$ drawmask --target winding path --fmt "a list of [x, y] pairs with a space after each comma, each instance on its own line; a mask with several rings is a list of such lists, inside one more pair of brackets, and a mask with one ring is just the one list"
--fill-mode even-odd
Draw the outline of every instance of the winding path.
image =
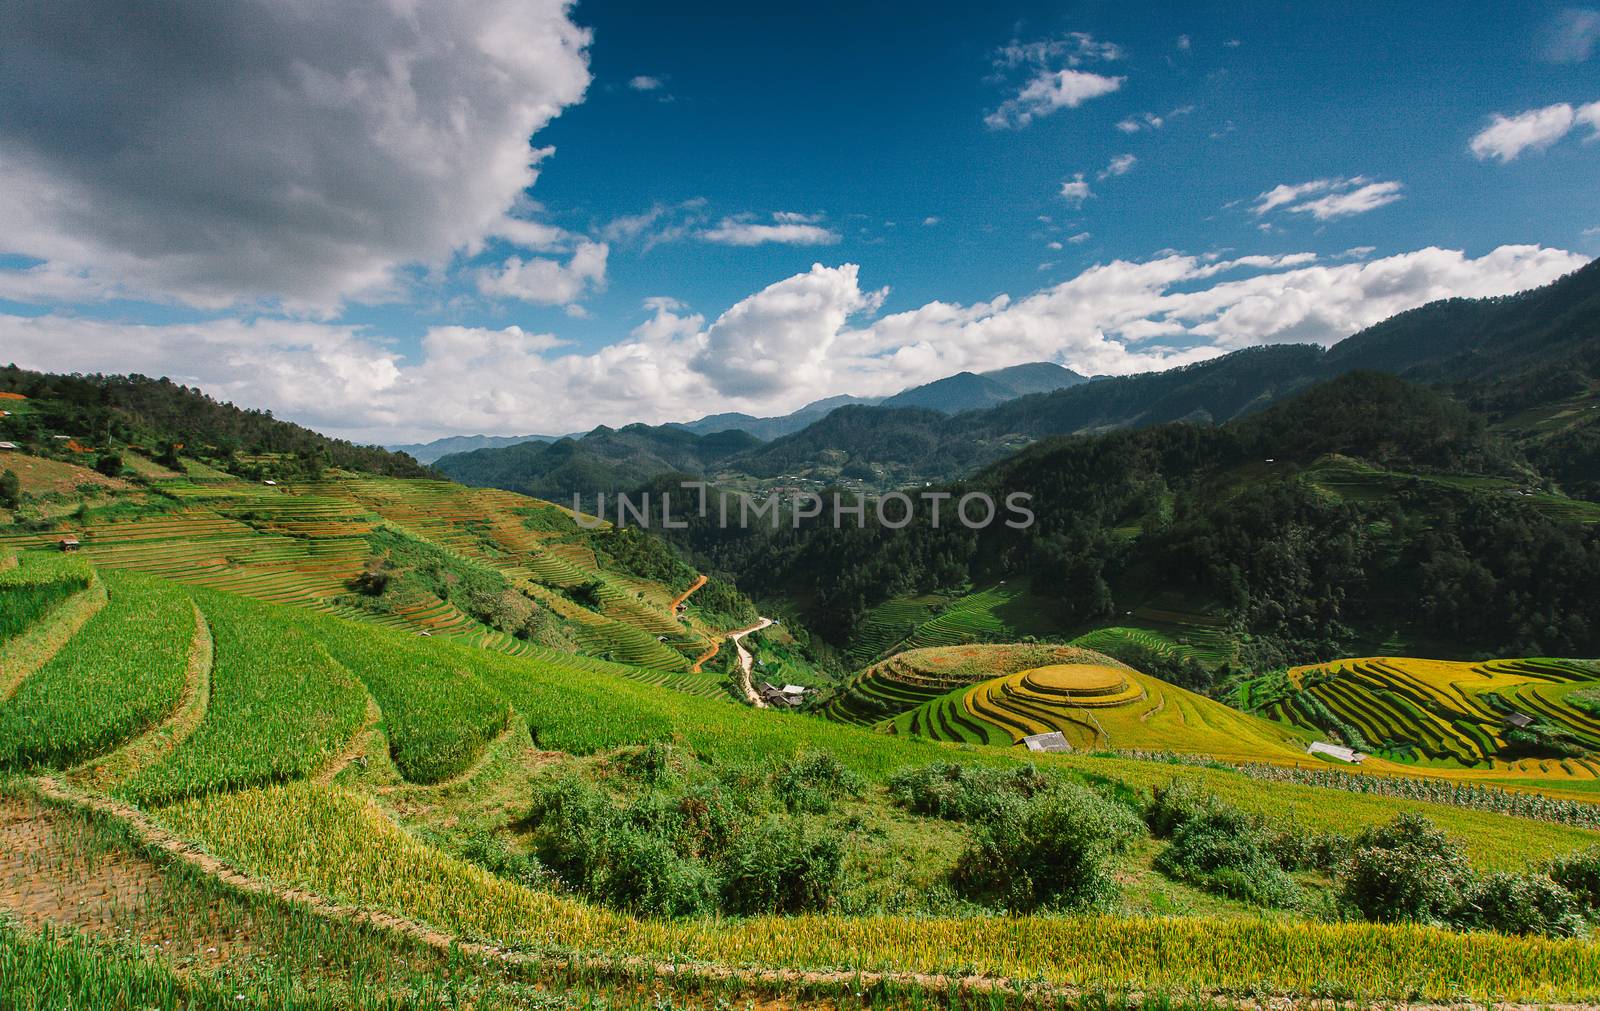
[[772, 618], [762, 617], [758, 623], [747, 628], [728, 633], [726, 638], [734, 644], [737, 651], [740, 671], [740, 686], [748, 702], [754, 707], [760, 709], [768, 708], [766, 704], [755, 691], [751, 682], [752, 655], [743, 645], [741, 641], [744, 636], [775, 624]]

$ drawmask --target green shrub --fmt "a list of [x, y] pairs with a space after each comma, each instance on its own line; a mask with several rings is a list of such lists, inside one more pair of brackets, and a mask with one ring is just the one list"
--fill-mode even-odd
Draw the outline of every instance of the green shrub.
[[1007, 770], [942, 762], [899, 770], [889, 779], [888, 788], [893, 801], [913, 813], [955, 821], [982, 821], [994, 815], [1000, 806], [1012, 798], [1029, 798], [1047, 789], [1051, 781], [1032, 764]]
[[1556, 858], [1547, 865], [1545, 871], [1550, 878], [1569, 892], [1577, 903], [1591, 914], [1600, 914], [1600, 843]]
[[1308, 832], [1298, 827], [1279, 831], [1267, 842], [1267, 850], [1282, 869], [1289, 872], [1315, 870], [1332, 873], [1353, 847], [1350, 837], [1335, 833]]
[[774, 795], [792, 813], [828, 813], [838, 800], [860, 795], [864, 787], [861, 777], [846, 767], [833, 755], [826, 751], [816, 750], [802, 753], [773, 773], [771, 785]]
[[1144, 815], [1145, 821], [1152, 835], [1159, 839], [1171, 838], [1188, 820], [1214, 803], [1214, 798], [1191, 779], [1174, 779], [1164, 787], [1158, 786], [1154, 788], [1151, 799], [1145, 806]]
[[1191, 815], [1172, 834], [1170, 843], [1156, 856], [1155, 867], [1161, 873], [1211, 892], [1265, 906], [1291, 906], [1299, 900], [1299, 888], [1269, 853], [1270, 835], [1260, 819], [1224, 804], [1213, 802]]
[[1494, 930], [1506, 934], [1540, 934], [1552, 936], [1577, 936], [1584, 932], [1585, 924], [1577, 902], [1569, 891], [1544, 874], [1518, 874], [1502, 872], [1488, 875], [1473, 889], [1467, 913], [1463, 916], [1461, 925]]
[[1446, 924], [1457, 918], [1466, 894], [1472, 883], [1472, 875], [1461, 849], [1424, 816], [1406, 813], [1385, 824], [1364, 830], [1356, 836], [1352, 853], [1336, 872], [1340, 903], [1369, 921], [1382, 922], [1410, 921]]
[[1113, 860], [1143, 834], [1144, 827], [1127, 807], [1103, 798], [1082, 787], [1068, 784], [1029, 799], [1001, 805], [994, 815], [978, 826], [972, 844], [959, 857], [951, 878], [962, 895], [980, 901], [998, 902], [1016, 913], [1044, 908], [1083, 909], [1106, 903], [1117, 893], [1111, 870]]
[[599, 789], [571, 775], [549, 784], [536, 795], [528, 820], [537, 825], [536, 848], [539, 859], [573, 889], [610, 906], [643, 915], [676, 916], [701, 914], [715, 908], [716, 888], [709, 869], [695, 857], [680, 848], [683, 824], [672, 798], [654, 792], [626, 808], [619, 808]]
[[723, 908], [730, 912], [746, 914], [778, 913], [787, 914], [824, 910], [838, 891], [842, 875], [844, 848], [840, 838], [831, 834], [808, 834], [803, 825], [793, 820], [768, 819], [762, 827], [739, 838], [725, 853], [722, 866]]

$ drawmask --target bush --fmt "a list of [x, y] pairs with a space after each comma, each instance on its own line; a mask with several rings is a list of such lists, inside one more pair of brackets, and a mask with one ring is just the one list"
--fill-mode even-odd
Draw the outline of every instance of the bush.
[[1010, 798], [1029, 798], [1049, 788], [1050, 780], [1033, 765], [1020, 766], [1009, 770], [998, 770], [943, 762], [903, 769], [892, 775], [887, 786], [894, 801], [913, 813], [955, 821], [981, 821], [997, 813], [998, 808]]
[[682, 842], [698, 833], [687, 831], [675, 798], [651, 793], [623, 810], [616, 807], [600, 790], [574, 777], [564, 777], [537, 793], [529, 818], [540, 827], [536, 839], [538, 857], [572, 888], [608, 905], [643, 915], [670, 916], [694, 915], [714, 909], [716, 889], [710, 872]]
[[1540, 934], [1552, 936], [1576, 936], [1584, 933], [1585, 925], [1576, 901], [1570, 892], [1544, 874], [1494, 873], [1483, 879], [1472, 892], [1469, 912], [1464, 916], [1462, 925], [1476, 926], [1506, 934]]
[[1018, 913], [1047, 907], [1072, 910], [1104, 904], [1117, 894], [1110, 866], [1143, 832], [1144, 827], [1127, 808], [1076, 785], [1063, 785], [1032, 798], [1003, 805], [977, 828], [974, 841], [958, 859], [951, 878], [959, 893], [976, 900], [997, 902]]
[[1463, 854], [1430, 820], [1408, 812], [1383, 825], [1363, 830], [1354, 840], [1354, 850], [1336, 873], [1340, 903], [1369, 921], [1384, 922], [1412, 921], [1447, 925], [1457, 917], [1473, 877]]
[[1154, 788], [1151, 800], [1145, 805], [1144, 816], [1152, 835], [1159, 839], [1171, 838], [1189, 819], [1214, 804], [1214, 799], [1193, 781], [1185, 779], [1174, 779], [1164, 787], [1158, 786]]
[[1580, 906], [1591, 914], [1600, 913], [1600, 845], [1592, 845], [1586, 848], [1554, 859], [1545, 868], [1546, 874], [1569, 893]]
[[1173, 833], [1169, 844], [1156, 856], [1155, 869], [1168, 876], [1194, 885], [1208, 891], [1264, 906], [1291, 906], [1299, 900], [1299, 887], [1270, 855], [1268, 831], [1259, 819], [1224, 804], [1211, 802], [1187, 818]]
[[770, 818], [761, 828], [738, 839], [727, 849], [722, 866], [722, 907], [730, 912], [746, 914], [780, 913], [785, 914], [824, 910], [838, 891], [842, 875], [844, 849], [839, 837], [830, 834], [808, 835], [801, 823]]
[[1267, 850], [1282, 869], [1289, 872], [1314, 870], [1332, 873], [1352, 848], [1352, 841], [1349, 837], [1335, 833], [1311, 833], [1295, 828], [1277, 832], [1267, 843]]
[[772, 779], [772, 791], [790, 812], [828, 813], [839, 799], [858, 796], [864, 788], [862, 779], [829, 752], [817, 750], [803, 753], [774, 772]]

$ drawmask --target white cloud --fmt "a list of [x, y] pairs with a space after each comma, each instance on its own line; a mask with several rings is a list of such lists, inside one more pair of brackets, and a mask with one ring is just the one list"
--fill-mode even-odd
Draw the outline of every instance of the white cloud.
[[1526, 150], [1542, 150], [1564, 137], [1575, 124], [1574, 108], [1569, 103], [1558, 103], [1509, 116], [1496, 113], [1491, 116], [1490, 124], [1474, 136], [1469, 143], [1470, 150], [1480, 160], [1495, 158], [1504, 163], [1514, 160]]
[[529, 137], [585, 94], [589, 33], [573, 24], [563, 0], [448, 0], [350, 5], [238, 3], [168, 5], [149, 11], [138, 31], [129, 31], [92, 0], [60, 0], [9, 12], [0, 42], [0, 92], [7, 96], [0, 132], [0, 250], [32, 256], [111, 289], [203, 307], [274, 305], [326, 312], [348, 299], [391, 297], [409, 265], [438, 268], [509, 228], [505, 219], [537, 174]]
[[1179, 50], [1186, 51], [1190, 50], [1193, 42], [1188, 34], [1181, 34], [1176, 41], [1176, 45]]
[[939, 217], [930, 215], [924, 218], [923, 225], [929, 227], [938, 225], [941, 221]]
[[1547, 61], [1558, 63], [1579, 63], [1587, 61], [1600, 43], [1600, 10], [1589, 8], [1569, 8], [1559, 13], [1547, 27], [1543, 34], [1540, 55]]
[[1585, 139], [1588, 143], [1600, 138], [1600, 100], [1579, 107], [1575, 113], [1575, 120], [1579, 123], [1586, 125], [1595, 132]]
[[663, 82], [656, 77], [645, 75], [639, 75], [632, 78], [628, 83], [630, 89], [643, 92], [656, 91], [663, 87]]
[[1126, 77], [1113, 77], [1080, 70], [1065, 69], [1039, 72], [1012, 98], [1008, 99], [983, 120], [992, 129], [1023, 128], [1035, 119], [1065, 108], [1076, 108], [1085, 101], [1117, 91], [1125, 81]]
[[1493, 113], [1489, 124], [1469, 141], [1469, 149], [1480, 160], [1494, 158], [1503, 163], [1512, 161], [1528, 150], [1541, 151], [1562, 139], [1577, 126], [1588, 126], [1592, 132], [1583, 140], [1590, 143], [1600, 137], [1600, 100], [1576, 107], [1568, 103], [1559, 103], [1509, 116]]
[[566, 265], [554, 259], [510, 257], [497, 268], [484, 268], [477, 272], [477, 290], [488, 296], [515, 299], [533, 304], [552, 305], [571, 305], [592, 291], [604, 289], [609, 247], [604, 243], [581, 240]]
[[1365, 262], [1319, 263], [1307, 254], [1221, 259], [1170, 254], [1143, 262], [1111, 261], [1026, 296], [969, 304], [938, 302], [872, 319], [886, 291], [861, 288], [856, 265], [816, 266], [744, 298], [710, 323], [669, 297], [647, 301], [648, 318], [622, 340], [594, 351], [574, 351], [552, 335], [507, 328], [440, 327], [429, 331], [412, 361], [364, 328], [272, 319], [138, 326], [61, 316], [0, 316], [0, 345], [22, 366], [63, 371], [136, 371], [159, 376], [184, 363], [179, 379], [241, 404], [260, 407], [349, 437], [394, 442], [453, 433], [571, 431], [603, 423], [679, 421], [704, 414], [712, 400], [724, 409], [771, 415], [830, 394], [882, 395], [964, 370], [980, 371], [1035, 360], [1058, 361], [1085, 373], [1124, 374], [1190, 363], [1246, 346], [1287, 341], [1331, 342], [1396, 313], [1442, 297], [1500, 295], [1549, 282], [1586, 262], [1578, 254], [1533, 246], [1505, 246], [1477, 258], [1436, 247]]
[[[1295, 184], [1281, 184], [1256, 196], [1251, 213], [1259, 217], [1281, 208], [1287, 212], [1308, 214], [1320, 221], [1365, 213], [1402, 199], [1403, 184], [1393, 181], [1374, 181], [1365, 176], [1324, 178]], [[1323, 194], [1315, 199], [1305, 199], [1318, 194]], [[1271, 226], [1264, 222], [1263, 231]]]
[[761, 223], [746, 217], [724, 217], [716, 227], [702, 231], [697, 236], [704, 241], [728, 246], [754, 246], [764, 244], [815, 245], [829, 245], [838, 243], [842, 238], [838, 232], [816, 223], [821, 217], [791, 212], [777, 212], [772, 215], [773, 223]]
[[1080, 172], [1075, 174], [1073, 178], [1063, 182], [1060, 192], [1061, 197], [1074, 204], [1079, 204], [1092, 195], [1089, 184], [1085, 179], [1084, 174]]
[[1402, 199], [1402, 184], [1393, 181], [1369, 183], [1347, 192], [1335, 193], [1287, 208], [1292, 213], [1308, 213], [1318, 220], [1325, 220], [1365, 213]]
[[1074, 244], [1081, 244], [1089, 240], [1092, 237], [1090, 232], [1081, 232], [1068, 237], [1067, 242]]
[[1059, 241], [1051, 241], [1047, 243], [1047, 248], [1049, 249], [1058, 251], [1064, 249], [1063, 244]]
[[1111, 159], [1106, 168], [1098, 173], [1098, 178], [1102, 180], [1112, 177], [1124, 175], [1132, 169], [1138, 160], [1135, 155], [1129, 153], [1115, 156]]

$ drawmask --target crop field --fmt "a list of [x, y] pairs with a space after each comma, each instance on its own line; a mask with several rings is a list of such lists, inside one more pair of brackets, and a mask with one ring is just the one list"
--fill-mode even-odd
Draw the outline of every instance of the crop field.
[[[266, 486], [217, 472], [208, 476], [191, 467], [186, 475], [169, 479], [152, 476], [156, 496], [151, 502], [125, 496], [126, 504], [86, 523], [69, 524], [83, 542], [82, 555], [98, 566], [138, 571], [273, 602], [304, 606], [350, 618], [465, 640], [484, 648], [520, 655], [529, 645], [485, 626], [449, 602], [427, 595], [384, 614], [341, 606], [332, 599], [344, 594], [372, 551], [365, 536], [385, 523], [466, 559], [490, 565], [571, 622], [580, 650], [621, 663], [682, 673], [721, 635], [692, 617], [682, 622], [671, 611], [670, 589], [602, 569], [587, 546], [561, 541], [578, 530], [565, 510], [505, 491], [466, 488], [446, 482], [347, 477], [295, 485]], [[0, 549], [53, 546], [61, 531], [19, 531], [0, 535]], [[582, 606], [547, 588], [586, 585], [595, 586], [595, 608]]]
[[958, 971], [1102, 987], [1212, 989], [1223, 986], [1277, 993], [1316, 993], [1337, 978], [1344, 993], [1383, 997], [1532, 999], [1593, 996], [1600, 985], [1600, 947], [1583, 940], [1555, 940], [1454, 933], [1426, 927], [1194, 918], [1030, 917], [933, 918], [809, 916], [732, 919], [649, 920], [624, 916], [499, 878], [427, 846], [391, 824], [376, 807], [353, 796], [296, 784], [184, 802], [162, 812], [164, 822], [240, 867], [359, 906], [395, 910], [458, 935], [528, 949], [629, 954], [794, 968], [892, 966], [904, 972]]
[[432, 652], [395, 637], [377, 638], [346, 622], [326, 619], [313, 622], [316, 638], [334, 659], [361, 680], [381, 709], [392, 760], [403, 778], [413, 783], [431, 783], [454, 776], [472, 764], [491, 740], [508, 726], [510, 706], [458, 664], [442, 662]]
[[87, 589], [93, 577], [93, 569], [83, 560], [69, 555], [26, 552], [20, 556], [15, 552], [0, 548], [0, 643], [15, 636], [69, 597]]
[[[1592, 663], [1555, 659], [1508, 659], [1476, 663], [1370, 656], [1289, 670], [1290, 686], [1296, 690], [1271, 703], [1265, 714], [1294, 725], [1325, 733], [1341, 724], [1354, 730], [1365, 745], [1396, 762], [1592, 780], [1600, 776], [1600, 717], [1568, 702], [1572, 693], [1600, 687], [1600, 670]], [[1514, 720], [1526, 717], [1537, 727], [1551, 728], [1586, 754], [1563, 758], [1517, 757]], [[1327, 713], [1338, 723], [1330, 729]]]
[[[175, 611], [164, 670], [181, 677], [198, 604], [216, 641], [209, 700], [195, 733], [114, 790], [144, 806], [174, 832], [252, 874], [354, 906], [401, 914], [457, 937], [531, 951], [847, 972], [852, 967], [1026, 977], [1061, 986], [1254, 989], [1273, 994], [1319, 993], [1333, 970], [1348, 994], [1403, 998], [1589, 996], [1600, 953], [1594, 943], [1244, 915], [947, 915], [831, 912], [788, 916], [635, 917], [468, 862], [436, 835], [402, 824], [381, 803], [385, 787], [353, 777], [337, 788], [320, 784], [355, 755], [371, 697], [380, 712], [383, 741], [405, 781], [420, 784], [454, 781], [511, 728], [542, 752], [599, 757], [669, 739], [713, 768], [734, 770], [811, 749], [825, 749], [873, 785], [908, 767], [949, 759], [951, 752], [929, 741], [731, 704], [721, 679], [635, 668], [528, 645], [522, 656], [481, 649], [465, 638], [428, 637], [133, 574], [111, 572], [105, 618], [157, 630], [164, 622], [113, 610], [129, 599]], [[1075, 646], [971, 646], [910, 653], [885, 681], [956, 687], [933, 700], [955, 703], [983, 740], [1008, 745], [1021, 727], [972, 714], [969, 696], [1003, 708], [1005, 720], [1082, 721], [1075, 744], [1176, 751], [1195, 741], [1215, 755], [1259, 758], [1274, 748], [1304, 759], [1294, 735], [1268, 722], [1233, 712]], [[1600, 833], [1455, 807], [1251, 779], [1232, 771], [1083, 755], [1023, 755], [1005, 747], [963, 751], [961, 761], [1011, 767], [1028, 760], [1139, 789], [1194, 775], [1232, 803], [1329, 831], [1385, 821], [1398, 810], [1424, 811], [1461, 840], [1475, 866], [1511, 868], [1600, 839]], [[96, 712], [144, 707], [160, 720], [174, 692], [147, 676], [129, 688], [131, 699], [76, 708]], [[91, 621], [54, 663], [92, 655], [97, 631]], [[495, 782], [475, 777], [442, 792], [489, 791], [482, 803], [498, 803]], [[28, 694], [25, 705], [43, 711], [65, 693]], [[412, 792], [408, 804], [439, 802]]]
[[112, 748], [158, 721], [179, 702], [195, 627], [195, 609], [181, 586], [130, 574], [105, 573], [109, 602], [51, 659], [19, 685], [14, 695], [0, 704], [0, 768], [60, 767], [89, 759]]
[[873, 725], [937, 698], [956, 688], [1030, 667], [1073, 661], [1092, 663], [1106, 662], [1104, 655], [1074, 647], [1018, 644], [974, 644], [903, 651], [864, 669], [839, 686], [820, 711], [827, 719], [863, 726]]
[[1160, 751], [1201, 754], [1242, 761], [1304, 761], [1303, 734], [1244, 713], [1140, 672], [1108, 663], [1052, 665], [994, 678], [935, 698], [883, 725], [892, 732], [967, 743], [1018, 741], [1030, 734], [1060, 731], [1075, 749]]
[[945, 602], [947, 598], [930, 595], [910, 598], [895, 598], [878, 605], [869, 610], [855, 631], [848, 657], [853, 664], [863, 666], [874, 661], [912, 634], [919, 625], [933, 617], [935, 607]]
[[345, 746], [363, 723], [368, 696], [361, 682], [328, 654], [306, 621], [296, 620], [296, 613], [231, 595], [195, 590], [196, 599], [212, 628], [215, 654], [210, 703], [198, 730], [162, 761], [142, 770], [118, 791], [142, 804], [155, 804], [209, 793], [307, 777]]

